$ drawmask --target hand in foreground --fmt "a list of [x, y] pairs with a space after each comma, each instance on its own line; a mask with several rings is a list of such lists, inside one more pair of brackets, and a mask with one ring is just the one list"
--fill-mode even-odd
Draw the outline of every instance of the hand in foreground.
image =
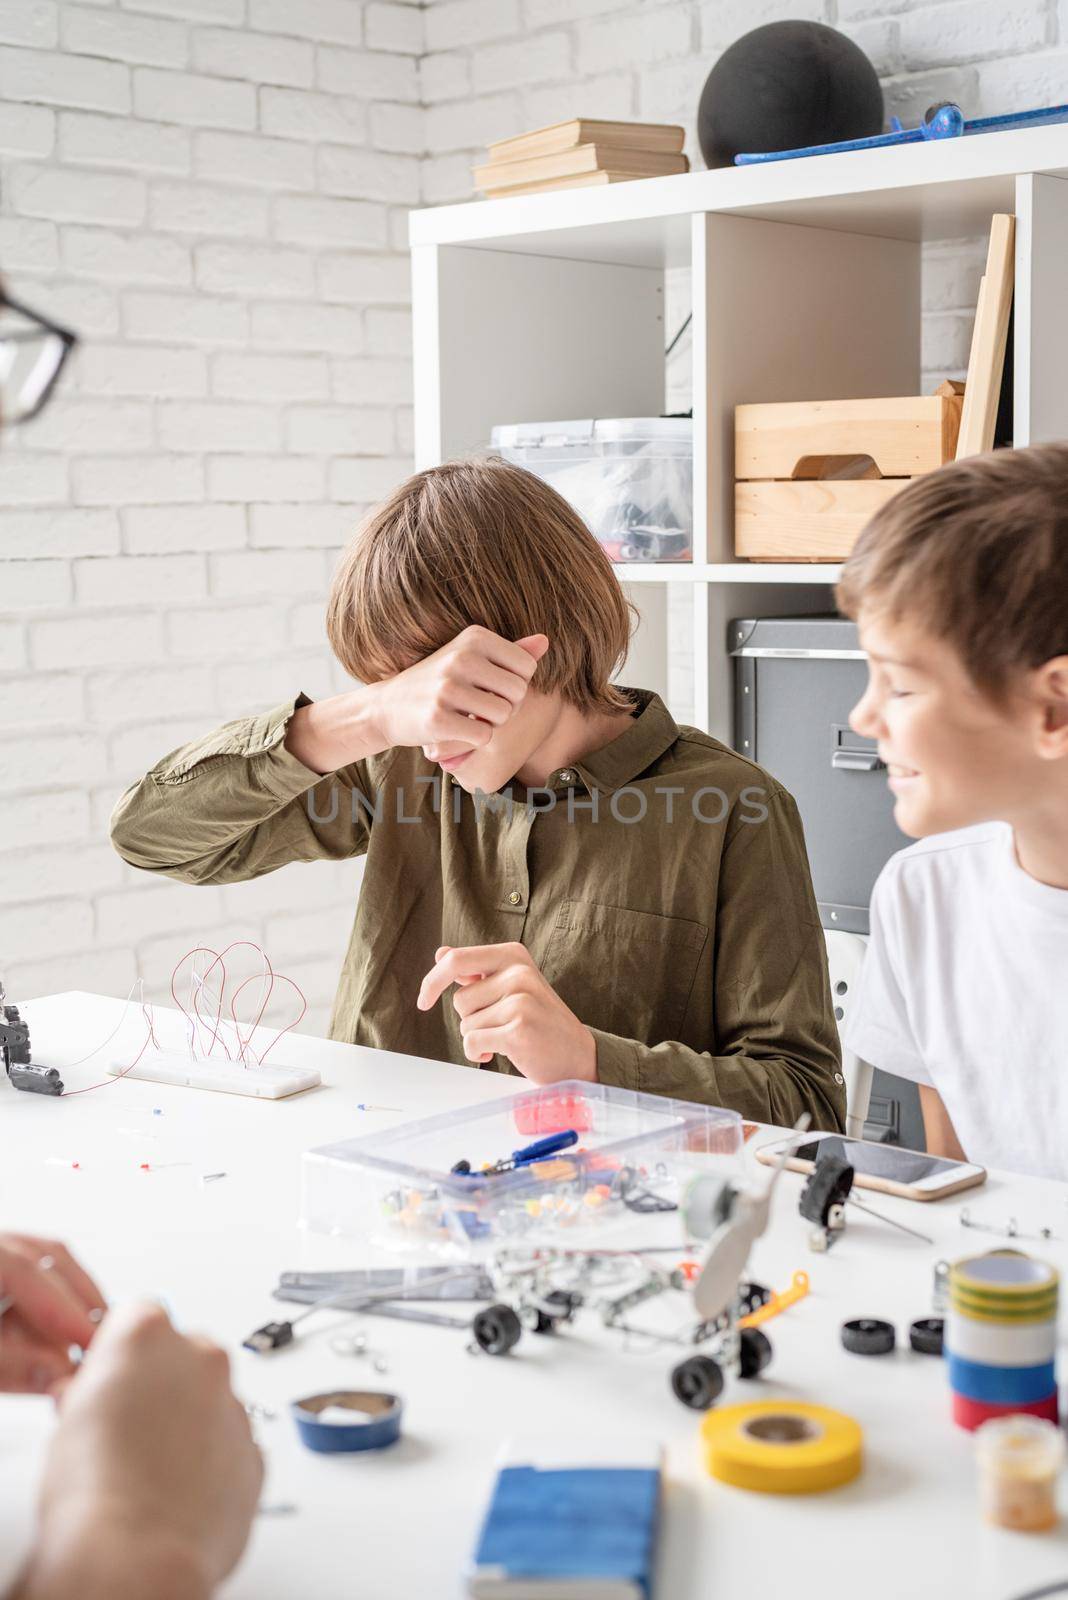
[[231, 1392], [226, 1352], [203, 1339], [179, 1335], [158, 1306], [126, 1306], [106, 1317], [78, 1374], [64, 1387], [59, 1406], [59, 1425], [47, 1460], [41, 1492], [38, 1543], [16, 1600], [104, 1600], [135, 1600], [150, 1593], [157, 1600], [202, 1600], [236, 1564], [246, 1544], [264, 1472], [244, 1409]]
[[97, 1318], [106, 1310], [99, 1288], [60, 1242], [26, 1235], [0, 1233], [0, 1305], [7, 1305], [0, 1319], [0, 1391], [38, 1393], [47, 1391], [74, 1371], [68, 1352], [72, 1344], [87, 1349], [96, 1331]]
[[523, 1075], [540, 1084], [571, 1078], [596, 1082], [596, 1040], [549, 985], [522, 944], [511, 942], [473, 947], [439, 947], [435, 965], [423, 979], [416, 1005], [428, 1011], [452, 983], [458, 985], [451, 999], [459, 1017], [465, 1055], [473, 1062], [488, 1062], [496, 1052], [506, 1056]]
[[514, 643], [480, 626], [470, 626], [437, 651], [394, 676], [368, 687], [372, 700], [374, 719], [385, 747], [457, 743], [470, 748], [481, 748], [515, 714], [526, 695], [538, 661], [549, 647], [547, 636], [538, 633]]

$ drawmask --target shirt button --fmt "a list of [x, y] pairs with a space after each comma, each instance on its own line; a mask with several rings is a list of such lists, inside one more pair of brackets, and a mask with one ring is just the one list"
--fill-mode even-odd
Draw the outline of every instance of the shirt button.
[[839, 1085], [844, 1084], [844, 1076], [840, 1073], [834, 1073], [834, 1081]]
[[516, 890], [509, 892], [508, 899], [511, 905], [519, 905], [522, 900], [522, 896], [520, 892]]
[[569, 768], [560, 769], [559, 775], [560, 781], [565, 784], [575, 783], [576, 775], [575, 771]]

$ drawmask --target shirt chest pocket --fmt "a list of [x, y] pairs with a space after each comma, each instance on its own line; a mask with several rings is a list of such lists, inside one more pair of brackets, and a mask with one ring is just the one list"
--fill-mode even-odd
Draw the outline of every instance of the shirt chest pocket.
[[697, 970], [709, 937], [704, 925], [676, 917], [577, 900], [566, 900], [560, 905], [541, 969], [548, 982], [585, 1025], [652, 1044], [679, 1036]]

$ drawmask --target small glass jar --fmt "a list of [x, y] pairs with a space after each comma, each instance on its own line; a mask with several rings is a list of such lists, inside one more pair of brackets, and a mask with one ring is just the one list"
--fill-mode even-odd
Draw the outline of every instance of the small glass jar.
[[980, 1498], [983, 1517], [994, 1525], [1024, 1531], [1041, 1531], [1055, 1526], [1058, 1516], [1056, 1501], [1057, 1481], [1065, 1454], [1065, 1438], [1060, 1428], [1051, 1421], [1026, 1414], [1015, 1414], [988, 1420], [977, 1429], [975, 1435], [980, 1477]]

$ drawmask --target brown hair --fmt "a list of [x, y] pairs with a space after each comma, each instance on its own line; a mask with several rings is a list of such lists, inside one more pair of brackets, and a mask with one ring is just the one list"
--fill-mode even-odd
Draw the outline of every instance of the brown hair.
[[866, 608], [916, 622], [954, 647], [974, 683], [996, 699], [1004, 699], [1021, 673], [1068, 652], [1068, 443], [977, 455], [919, 477], [892, 498], [867, 524], [846, 564], [836, 591], [839, 608], [851, 618]]
[[559, 691], [563, 698], [584, 711], [615, 712], [632, 709], [628, 698], [608, 682], [626, 654], [633, 614], [605, 552], [568, 502], [533, 474], [495, 457], [460, 459], [412, 476], [368, 516], [335, 571], [328, 604], [326, 629], [336, 657], [353, 677], [367, 683], [392, 675], [447, 643], [470, 625], [479, 624], [512, 641], [540, 631], [551, 641], [531, 681], [542, 692]]

